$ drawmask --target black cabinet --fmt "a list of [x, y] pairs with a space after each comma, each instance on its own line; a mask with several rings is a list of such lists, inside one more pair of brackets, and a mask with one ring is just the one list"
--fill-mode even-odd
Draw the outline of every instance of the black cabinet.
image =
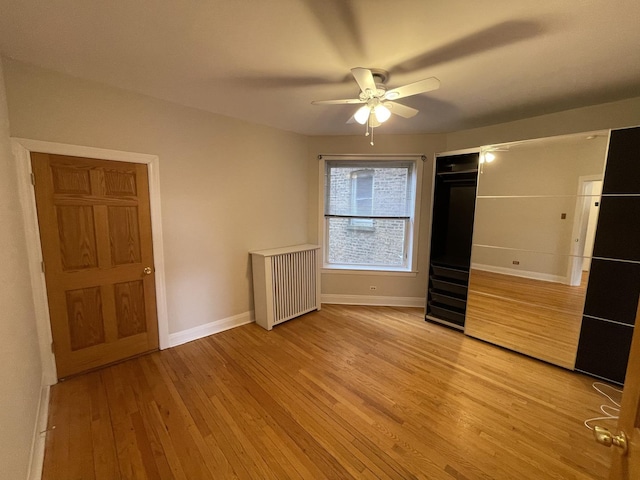
[[591, 270], [587, 290], [584, 313], [576, 361], [576, 370], [622, 384], [624, 380], [640, 290], [640, 180], [640, 127], [611, 131], [605, 175]]
[[436, 158], [434, 186], [429, 286], [427, 294], [427, 302], [426, 319], [460, 329], [464, 327], [473, 230], [479, 153], [441, 156]]

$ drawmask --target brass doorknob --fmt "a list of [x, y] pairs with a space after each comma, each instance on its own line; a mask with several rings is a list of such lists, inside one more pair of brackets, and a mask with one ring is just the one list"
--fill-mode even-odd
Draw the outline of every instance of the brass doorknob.
[[627, 438], [626, 434], [621, 430], [619, 434], [613, 435], [608, 429], [598, 426], [594, 426], [594, 434], [595, 440], [599, 443], [608, 447], [615, 446], [621, 448], [623, 452], [622, 453], [623, 455], [627, 453], [628, 445]]
[[146, 275], [150, 275], [152, 272], [152, 268], [149, 266], [148, 266], [143, 269], [143, 273]]

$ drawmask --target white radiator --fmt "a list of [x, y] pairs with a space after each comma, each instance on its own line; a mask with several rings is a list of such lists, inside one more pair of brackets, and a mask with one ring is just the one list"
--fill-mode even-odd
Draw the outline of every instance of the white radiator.
[[270, 331], [273, 326], [290, 319], [320, 308], [320, 285], [319, 246], [306, 244], [274, 249], [250, 252], [252, 259], [255, 316], [257, 324]]

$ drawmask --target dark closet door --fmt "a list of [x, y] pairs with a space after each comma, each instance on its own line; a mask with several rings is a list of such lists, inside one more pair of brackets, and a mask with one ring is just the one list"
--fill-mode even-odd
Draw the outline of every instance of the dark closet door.
[[587, 290], [583, 320], [576, 361], [576, 369], [614, 382], [622, 384], [624, 380], [640, 291], [640, 201], [640, 127], [611, 131], [609, 148], [591, 270]]

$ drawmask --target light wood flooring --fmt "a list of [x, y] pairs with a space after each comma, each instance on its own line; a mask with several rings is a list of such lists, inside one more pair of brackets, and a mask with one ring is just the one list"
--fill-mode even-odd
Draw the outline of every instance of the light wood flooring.
[[581, 284], [577, 286], [570, 286], [558, 283], [489, 272], [473, 269], [470, 276], [469, 290], [467, 302], [465, 333], [472, 336], [572, 370], [575, 365], [588, 277], [588, 272], [583, 272]]
[[601, 399], [591, 387], [592, 379], [488, 344], [423, 320], [421, 309], [323, 305], [323, 309], [285, 323], [268, 332], [253, 323], [171, 349], [154, 353], [62, 382], [52, 388], [49, 425], [43, 479], [131, 479], [350, 479], [605, 479], [611, 451], [595, 443], [582, 421], [597, 414]]

